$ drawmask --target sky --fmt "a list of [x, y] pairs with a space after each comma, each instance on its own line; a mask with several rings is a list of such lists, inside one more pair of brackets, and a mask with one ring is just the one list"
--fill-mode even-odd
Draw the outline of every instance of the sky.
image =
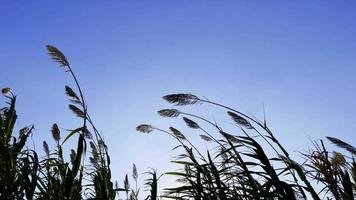
[[[64, 94], [64, 85], [75, 85], [69, 75], [48, 57], [44, 46], [51, 43], [65, 53], [80, 81], [94, 122], [105, 137], [112, 158], [113, 178], [121, 182], [126, 172], [130, 174], [132, 163], [136, 163], [140, 174], [152, 168], [161, 173], [179, 167], [169, 163], [178, 152], [170, 150], [177, 144], [171, 138], [159, 133], [144, 135], [136, 132], [135, 127], [142, 123], [148, 123], [165, 129], [171, 126], [183, 127], [181, 120], [161, 119], [155, 112], [160, 109], [173, 107], [160, 99], [164, 95], [174, 93], [191, 93], [238, 109], [261, 119], [265, 108], [267, 122], [275, 134], [296, 159], [300, 157], [299, 151], [305, 151], [314, 141], [331, 135], [356, 145], [356, 90], [356, 1], [309, 0], [301, 1], [188, 1], [33, 1], [14, 1], [2, 1], [0, 7], [0, 87], [11, 87], [18, 97], [18, 127], [34, 124], [36, 128], [33, 139], [36, 149], [42, 149], [42, 140], [51, 140], [50, 128], [55, 121], [63, 129], [74, 128], [80, 123], [67, 108], [68, 101]], [[227, 127], [232, 123], [223, 110], [207, 105], [178, 108], [184, 111], [198, 113]], [[188, 137], [195, 137], [193, 132]], [[5, 99], [1, 98], [2, 106]]]

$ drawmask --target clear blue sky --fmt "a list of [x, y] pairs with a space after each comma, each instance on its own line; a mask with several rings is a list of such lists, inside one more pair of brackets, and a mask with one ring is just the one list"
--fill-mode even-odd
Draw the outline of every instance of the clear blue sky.
[[[136, 162], [141, 173], [150, 167], [157, 168], [162, 172], [176, 167], [166, 164], [175, 153], [169, 150], [176, 145], [171, 139], [159, 134], [148, 136], [136, 134], [135, 127], [141, 123], [150, 123], [164, 128], [177, 122], [157, 117], [156, 110], [169, 106], [159, 98], [166, 94], [178, 92], [190, 92], [240, 109], [262, 118], [262, 107], [265, 106], [268, 121], [276, 135], [291, 151], [304, 150], [311, 144], [311, 140], [323, 138], [327, 135], [336, 136], [355, 145], [356, 137], [356, 76], [356, 1], [309, 0], [303, 1], [117, 1], [2, 1], [0, 8], [0, 48], [1, 72], [0, 87], [11, 87], [18, 96], [19, 126], [35, 123], [36, 131], [33, 139], [38, 148], [42, 150], [42, 140], [50, 139], [50, 127], [55, 121], [63, 128], [73, 128], [78, 122], [66, 107], [68, 102], [64, 94], [64, 86], [73, 82], [46, 54], [44, 46], [50, 44], [57, 46], [67, 55], [80, 80], [88, 100], [89, 110], [99, 128], [104, 134], [111, 152], [114, 177], [120, 181], [125, 173], [131, 170], [131, 164]], [[231, 122], [223, 113], [207, 106], [199, 106], [193, 109], [224, 125]]]

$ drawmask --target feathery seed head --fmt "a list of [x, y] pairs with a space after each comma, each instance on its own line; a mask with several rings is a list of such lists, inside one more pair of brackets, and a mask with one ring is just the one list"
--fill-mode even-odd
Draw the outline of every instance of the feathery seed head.
[[70, 101], [72, 101], [74, 103], [81, 104], [81, 102], [78, 96], [71, 87], [67, 86], [65, 86], [65, 89], [66, 95], [70, 97]]
[[11, 89], [7, 87], [5, 88], [4, 88], [1, 90], [3, 95], [7, 95], [11, 90]]
[[356, 155], [356, 148], [353, 146], [337, 138], [331, 137], [326, 137], [330, 142], [337, 146], [346, 150], [350, 152], [351, 154]]
[[74, 149], [71, 149], [70, 158], [70, 159], [73, 164], [76, 157], [76, 153]]
[[129, 180], [128, 179], [128, 175], [126, 174], [124, 181], [124, 188], [126, 192], [128, 192], [130, 188]]
[[55, 124], [57, 123], [53, 124], [51, 132], [52, 132], [52, 135], [55, 141], [58, 142], [59, 142], [60, 138], [60, 131], [57, 124]]
[[201, 127], [197, 124], [197, 123], [192, 120], [185, 117], [183, 117], [183, 119], [190, 128], [197, 129]]
[[238, 124], [245, 127], [250, 129], [253, 128], [251, 124], [244, 118], [233, 112], [229, 111], [227, 112], [230, 117]]
[[333, 153], [333, 157], [331, 159], [331, 163], [333, 166], [337, 166], [337, 167], [345, 165], [346, 161], [345, 157], [342, 153], [334, 151]]
[[55, 47], [50, 45], [47, 45], [46, 47], [49, 55], [50, 55], [53, 60], [59, 63], [61, 67], [68, 67], [69, 65], [69, 63], [67, 59], [61, 51]]
[[153, 126], [145, 124], [142, 124], [138, 126], [137, 125], [136, 129], [138, 132], [145, 133], [149, 133], [153, 131]]
[[137, 181], [138, 175], [138, 173], [137, 168], [135, 164], [133, 164], [133, 170], [132, 168], [133, 172], [132, 170], [132, 176], [135, 181]]
[[226, 138], [226, 139], [231, 141], [232, 142], [236, 143], [240, 143], [240, 140], [239, 140], [234, 136], [230, 134], [226, 133], [222, 131], [219, 132]]
[[160, 116], [165, 117], [175, 117], [179, 116], [180, 112], [179, 110], [175, 109], [161, 109], [163, 110], [159, 110], [158, 113]]
[[47, 143], [45, 142], [47, 141], [43, 141], [43, 148], [47, 156], [49, 156], [49, 147]]
[[191, 94], [185, 94], [181, 93], [179, 94], [172, 94], [164, 96], [163, 95], [163, 99], [170, 103], [178, 105], [189, 105], [198, 103], [200, 99], [196, 96]]
[[182, 140], [186, 139], [184, 135], [178, 130], [173, 127], [171, 127], [169, 128], [174, 135], [179, 139], [184, 139]]
[[69, 107], [70, 111], [71, 109], [73, 113], [77, 115], [77, 116], [81, 118], [85, 118], [85, 113], [80, 109], [74, 105], [70, 104]]
[[201, 138], [206, 141], [211, 141], [212, 139], [208, 136], [204, 135], [200, 135]]

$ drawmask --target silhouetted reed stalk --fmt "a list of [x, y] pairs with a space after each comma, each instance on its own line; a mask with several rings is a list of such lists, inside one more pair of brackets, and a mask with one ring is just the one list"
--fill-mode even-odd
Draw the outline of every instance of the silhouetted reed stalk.
[[[78, 140], [77, 151], [72, 153], [73, 163], [73, 173], [68, 174], [68, 183], [71, 184], [76, 176], [76, 174], [80, 168], [80, 177], [82, 177], [82, 173], [84, 169], [84, 156], [86, 152], [86, 138], [91, 139], [90, 133], [87, 127], [87, 123], [89, 123], [94, 133], [96, 139], [95, 142], [90, 142], [92, 150], [93, 156], [91, 159], [94, 169], [93, 173], [88, 174], [94, 179], [93, 186], [95, 190], [93, 196], [107, 199], [114, 198], [116, 193], [110, 180], [111, 176], [110, 167], [110, 160], [107, 148], [101, 135], [95, 126], [87, 111], [87, 105], [81, 88], [78, 80], [73, 70], [64, 54], [55, 47], [48, 45], [47, 49], [52, 59], [58, 62], [72, 77], [79, 92], [79, 96], [68, 86], [66, 86], [66, 94], [71, 98], [70, 101], [75, 104], [70, 104], [69, 107], [77, 116], [83, 119], [83, 125], [67, 136], [67, 139], [77, 132], [80, 132]], [[65, 196], [70, 197], [72, 191]], [[80, 105], [81, 109], [78, 108], [74, 105]], [[78, 180], [81, 181], [81, 178]]]

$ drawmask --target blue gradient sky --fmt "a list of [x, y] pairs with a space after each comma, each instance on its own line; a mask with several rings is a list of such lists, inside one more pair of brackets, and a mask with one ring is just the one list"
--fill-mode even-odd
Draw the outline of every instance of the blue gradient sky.
[[[44, 46], [49, 43], [57, 46], [67, 55], [83, 87], [94, 120], [106, 139], [111, 153], [115, 179], [121, 180], [124, 174], [131, 170], [132, 163], [137, 163], [140, 172], [147, 171], [149, 167], [158, 168], [160, 172], [176, 168], [167, 163], [175, 153], [169, 150], [176, 145], [174, 141], [160, 134], [148, 136], [136, 134], [135, 127], [141, 123], [150, 123], [164, 128], [177, 122], [159, 118], [155, 113], [158, 109], [170, 107], [159, 98], [167, 93], [190, 92], [235, 107], [261, 118], [264, 104], [268, 121], [278, 138], [292, 151], [302, 150], [311, 145], [311, 140], [323, 138], [327, 135], [332, 135], [355, 144], [356, 116], [356, 21], [356, 1], [183, 1], [30, 1], [2, 1], [0, 8], [0, 48], [1, 72], [0, 87], [11, 87], [18, 96], [19, 126], [35, 124], [36, 130], [33, 139], [37, 148], [42, 149], [42, 140], [50, 139], [50, 127], [55, 121], [63, 128], [73, 128], [79, 122], [67, 109], [67, 100], [64, 94], [64, 86], [73, 82], [46, 54]], [[184, 110], [200, 112], [223, 125], [231, 123], [221, 110], [202, 105]]]

